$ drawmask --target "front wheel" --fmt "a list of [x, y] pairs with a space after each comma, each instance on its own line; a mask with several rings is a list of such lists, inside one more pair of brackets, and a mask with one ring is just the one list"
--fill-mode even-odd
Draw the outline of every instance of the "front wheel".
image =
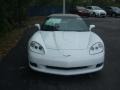
[[91, 15], [86, 15], [87, 18], [91, 17], [89, 16]]
[[94, 11], [93, 15], [95, 18], [97, 16], [95, 12]]

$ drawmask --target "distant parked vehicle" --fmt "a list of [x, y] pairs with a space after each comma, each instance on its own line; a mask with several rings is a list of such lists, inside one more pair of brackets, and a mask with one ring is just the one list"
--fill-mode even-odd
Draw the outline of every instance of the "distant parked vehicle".
[[107, 13], [107, 15], [115, 17], [120, 16], [120, 8], [119, 7], [115, 7], [112, 6], [108, 7], [104, 7], [104, 9]]
[[90, 16], [90, 13], [85, 7], [77, 6], [73, 8], [72, 8], [70, 12], [73, 14], [77, 14], [77, 15], [85, 17], [83, 16], [88, 17]]
[[101, 8], [97, 6], [88, 6], [86, 7], [89, 11], [91, 16], [100, 17], [106, 17], [107, 14], [106, 11]]

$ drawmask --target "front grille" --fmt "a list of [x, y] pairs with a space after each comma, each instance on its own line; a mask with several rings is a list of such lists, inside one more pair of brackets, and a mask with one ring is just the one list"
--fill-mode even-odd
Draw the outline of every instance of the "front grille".
[[48, 66], [45, 67], [51, 69], [64, 70], [74, 70], [81, 69], [85, 69], [89, 67], [89, 66], [77, 67], [68, 68], [60, 67]]
[[101, 16], [105, 16], [105, 14], [103, 13], [101, 13]]
[[96, 65], [96, 69], [97, 68], [103, 65], [103, 63], [100, 63]]

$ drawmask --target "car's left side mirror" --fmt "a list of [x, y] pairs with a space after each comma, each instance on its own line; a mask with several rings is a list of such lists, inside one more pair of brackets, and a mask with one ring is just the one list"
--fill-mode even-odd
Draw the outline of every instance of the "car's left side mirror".
[[35, 28], [37, 28], [39, 31], [41, 28], [40, 24], [35, 24], [35, 26], [34, 24]]
[[90, 31], [95, 28], [95, 25], [90, 25], [89, 28]]

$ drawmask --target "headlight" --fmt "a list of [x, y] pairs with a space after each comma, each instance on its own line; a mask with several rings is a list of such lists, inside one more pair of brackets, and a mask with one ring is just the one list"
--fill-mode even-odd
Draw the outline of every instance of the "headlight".
[[46, 54], [45, 53], [45, 51], [43, 47], [38, 43], [34, 41], [33, 40], [30, 44], [30, 48], [33, 52], [38, 53], [42, 55]]
[[90, 52], [89, 50], [90, 55], [94, 55], [100, 53], [104, 51], [104, 45], [100, 42], [98, 42], [96, 43], [90, 47]]

